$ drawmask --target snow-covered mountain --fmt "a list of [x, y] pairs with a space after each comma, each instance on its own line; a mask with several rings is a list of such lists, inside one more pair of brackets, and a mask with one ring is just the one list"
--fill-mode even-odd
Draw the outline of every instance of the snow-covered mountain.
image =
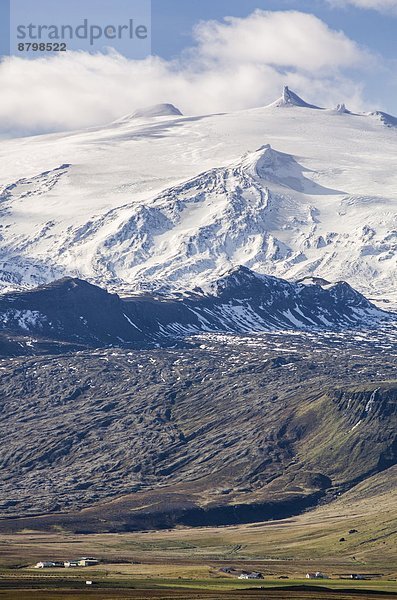
[[154, 117], [175, 116], [182, 116], [181, 111], [172, 104], [164, 103], [166, 104], [159, 104], [141, 108], [136, 110], [134, 113], [125, 116], [120, 119], [116, 120], [115, 123], [121, 123], [126, 122], [132, 119], [145, 119]]
[[261, 273], [296, 280], [311, 276], [335, 281], [343, 279], [372, 298], [397, 301], [397, 176], [396, 161], [397, 139], [396, 118], [382, 113], [353, 114], [342, 104], [335, 109], [322, 109], [307, 103], [286, 87], [281, 98], [267, 107], [231, 113], [191, 117], [182, 115], [174, 106], [165, 104], [137, 111], [105, 127], [76, 132], [2, 141], [0, 145], [1, 174], [0, 187], [0, 284], [3, 290], [37, 285], [65, 276], [80, 277], [122, 293], [138, 290], [186, 290], [204, 286], [240, 264]]

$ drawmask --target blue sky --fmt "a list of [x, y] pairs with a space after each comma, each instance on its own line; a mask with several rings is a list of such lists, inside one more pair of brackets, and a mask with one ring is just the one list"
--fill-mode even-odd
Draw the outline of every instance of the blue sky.
[[[0, 101], [0, 133], [7, 130], [25, 133], [58, 130], [98, 124], [144, 104], [159, 102], [173, 102], [189, 114], [246, 108], [267, 103], [279, 95], [282, 84], [287, 83], [310, 102], [330, 107], [337, 102], [345, 102], [354, 110], [382, 110], [397, 115], [397, 0], [199, 0], [152, 0], [152, 55], [160, 57], [160, 61], [140, 64], [127, 44], [120, 50], [128, 61], [70, 54], [46, 59], [45, 63], [18, 58], [16, 62], [0, 64], [0, 84], [7, 92]], [[7, 54], [8, 2], [24, 2], [35, 7], [47, 2], [63, 14], [71, 13], [71, 21], [79, 19], [82, 4], [91, 8], [88, 16], [98, 13], [100, 4], [121, 18], [133, 3], [145, 0], [75, 0], [57, 4], [50, 0], [0, 0], [0, 54]], [[291, 40], [290, 29], [294, 31], [292, 39], [302, 34], [296, 60], [293, 47], [287, 52], [271, 49], [270, 44]], [[29, 86], [30, 106], [15, 101], [25, 90]], [[256, 19], [251, 16], [257, 10], [273, 12], [262, 13]], [[280, 29], [280, 36], [273, 35], [272, 24]], [[205, 23], [198, 33], [193, 31], [199, 22]], [[43, 85], [47, 91], [48, 105], [43, 99]], [[233, 46], [234, 34], [241, 44]], [[268, 14], [281, 15], [272, 19]]]
[[[374, 10], [365, 10], [352, 6], [339, 8], [332, 6], [325, 0], [199, 0], [152, 0], [152, 48], [154, 53], [170, 59], [191, 43], [191, 33], [194, 26], [199, 20], [221, 19], [228, 15], [244, 17], [257, 8], [268, 10], [299, 10], [317, 15], [334, 29], [341, 29], [350, 37], [380, 53], [386, 58], [397, 58], [396, 26], [397, 22], [397, 13], [384, 13]], [[14, 0], [0, 0], [0, 54], [6, 53], [8, 39], [7, 30], [9, 18], [9, 2]], [[113, 2], [116, 7], [118, 2]], [[97, 3], [93, 0], [93, 6]]]

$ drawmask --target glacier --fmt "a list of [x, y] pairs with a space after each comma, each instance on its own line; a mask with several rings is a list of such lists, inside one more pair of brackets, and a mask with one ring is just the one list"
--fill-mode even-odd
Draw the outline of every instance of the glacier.
[[0, 290], [7, 291], [28, 288], [66, 276], [82, 278], [122, 294], [146, 291], [175, 293], [202, 287], [240, 264], [257, 272], [297, 281], [311, 276], [333, 281], [346, 280], [356, 289], [384, 306], [397, 303], [397, 179], [396, 160], [397, 134], [395, 118], [382, 112], [353, 114], [342, 103], [335, 109], [324, 109], [307, 103], [286, 87], [281, 98], [271, 105], [227, 114], [184, 116], [171, 103], [140, 109], [114, 123], [84, 130], [0, 141]]

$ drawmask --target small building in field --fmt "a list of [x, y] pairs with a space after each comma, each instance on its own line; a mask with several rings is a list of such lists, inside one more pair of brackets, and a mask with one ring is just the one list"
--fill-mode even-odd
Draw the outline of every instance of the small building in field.
[[39, 561], [35, 566], [35, 568], [53, 568], [56, 566], [55, 562], [49, 561]]
[[243, 572], [239, 577], [239, 579], [264, 579], [262, 573], [257, 572], [253, 572], [247, 573]]
[[99, 564], [99, 562], [96, 558], [92, 557], [81, 557], [78, 561], [78, 566], [85, 567], [90, 566], [94, 566]]
[[79, 564], [79, 560], [69, 560], [64, 562], [64, 566], [67, 568], [75, 568], [80, 566]]
[[309, 579], [329, 579], [329, 577], [325, 574], [321, 572], [309, 572], [306, 574], [306, 578]]
[[222, 573], [230, 574], [236, 570], [232, 567], [222, 567], [218, 570]]

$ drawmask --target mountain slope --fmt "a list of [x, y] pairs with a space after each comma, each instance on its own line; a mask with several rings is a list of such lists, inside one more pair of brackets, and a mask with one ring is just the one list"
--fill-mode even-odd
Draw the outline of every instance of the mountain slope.
[[[118, 531], [162, 527], [178, 524], [203, 525], [257, 521], [295, 514], [322, 501], [333, 501], [339, 494], [372, 475], [396, 465], [397, 385], [392, 379], [395, 374], [395, 356], [382, 345], [366, 349], [348, 335], [346, 348], [336, 345], [333, 338], [281, 334], [273, 336], [224, 341], [203, 337], [199, 348], [138, 351], [111, 349], [64, 355], [2, 361], [0, 377], [1, 438], [0, 476], [3, 493], [1, 515], [15, 518], [0, 520], [0, 530], [48, 529], [56, 525], [80, 531]], [[38, 513], [51, 515], [34, 519]]]
[[62, 276], [80, 277], [127, 294], [131, 289], [174, 290], [192, 289], [222, 275], [227, 270], [241, 264], [259, 272], [294, 279], [311, 276], [334, 280], [347, 279], [356, 289], [378, 299], [396, 300], [396, 249], [397, 177], [394, 165], [397, 135], [391, 116], [320, 110], [285, 88], [281, 100], [267, 107], [227, 114], [184, 118], [167, 105], [142, 111], [141, 117], [128, 117], [105, 127], [78, 132], [0, 142], [2, 169], [0, 200], [1, 221], [0, 252], [1, 284], [5, 290], [46, 283]]

